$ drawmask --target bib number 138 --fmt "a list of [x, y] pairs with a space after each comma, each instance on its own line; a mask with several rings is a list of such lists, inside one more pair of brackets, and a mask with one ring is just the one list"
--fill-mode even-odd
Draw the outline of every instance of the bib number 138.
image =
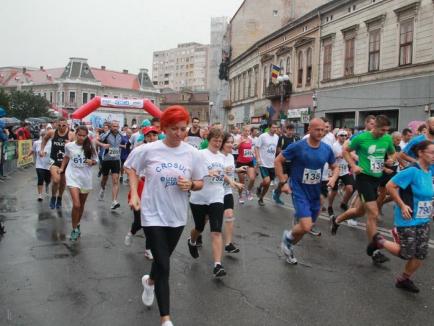
[[317, 170], [305, 169], [304, 168], [302, 184], [316, 184], [320, 183], [321, 179], [321, 170], [319, 169]]

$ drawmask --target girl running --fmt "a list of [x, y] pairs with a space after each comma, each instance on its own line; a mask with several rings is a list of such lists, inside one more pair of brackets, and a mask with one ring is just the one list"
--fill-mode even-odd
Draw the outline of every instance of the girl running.
[[66, 184], [70, 192], [73, 206], [72, 209], [72, 230], [70, 238], [73, 241], [77, 241], [81, 234], [80, 225], [80, 221], [83, 214], [85, 203], [88, 195], [92, 188], [92, 166], [97, 164], [97, 154], [88, 136], [88, 129], [84, 126], [78, 126], [76, 130], [76, 141], [65, 144], [65, 154], [60, 168], [57, 173], [61, 174], [65, 172]]
[[[256, 173], [253, 161], [254, 155], [254, 151], [253, 144], [252, 140], [250, 136], [250, 126], [244, 126], [242, 132], [238, 146], [238, 155], [236, 163], [237, 170], [245, 166], [246, 168], [241, 169], [238, 173], [238, 177], [241, 184], [244, 184], [246, 172], [249, 179], [249, 182], [247, 188], [247, 200], [253, 200], [252, 190], [256, 177]], [[239, 203], [244, 203], [245, 201], [242, 190], [239, 190]]]

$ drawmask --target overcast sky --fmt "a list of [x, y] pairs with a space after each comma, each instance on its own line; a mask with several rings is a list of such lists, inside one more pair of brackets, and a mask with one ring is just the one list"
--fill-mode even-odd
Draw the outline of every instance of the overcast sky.
[[210, 25], [211, 17], [227, 16], [232, 17], [243, 0], [161, 0], [157, 1], [143, 0], [76, 0], [72, 1], [56, 0], [1, 0], [0, 37], [0, 66], [24, 66], [53, 68], [65, 66], [71, 56], [87, 58], [92, 68], [104, 65], [109, 69], [119, 70], [126, 69], [135, 74], [141, 68], [147, 68], [151, 71], [153, 51], [175, 48], [178, 44], [193, 41], [208, 44], [210, 40]]

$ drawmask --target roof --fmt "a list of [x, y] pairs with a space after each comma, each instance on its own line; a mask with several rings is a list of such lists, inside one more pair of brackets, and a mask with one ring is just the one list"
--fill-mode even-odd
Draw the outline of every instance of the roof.
[[119, 88], [136, 90], [140, 90], [140, 86], [139, 81], [137, 75], [126, 73], [100, 69], [95, 68], [91, 68], [92, 73], [95, 77], [95, 79], [101, 82], [102, 86], [106, 87], [115, 88]]
[[0, 69], [0, 85], [3, 86], [12, 87], [16, 86], [20, 83], [25, 82], [23, 83], [44, 84], [52, 84], [62, 75], [64, 68], [60, 68], [31, 70], [26, 70], [24, 73], [22, 68], [19, 70], [15, 68], [9, 69]]

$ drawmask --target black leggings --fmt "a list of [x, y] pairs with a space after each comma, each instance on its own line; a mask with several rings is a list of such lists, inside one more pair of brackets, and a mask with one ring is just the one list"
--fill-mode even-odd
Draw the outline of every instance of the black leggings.
[[147, 239], [149, 239], [152, 253], [154, 258], [151, 270], [150, 277], [155, 283], [155, 293], [160, 312], [160, 316], [170, 315], [170, 296], [169, 283], [170, 261], [170, 257], [178, 242], [185, 226], [175, 227], [165, 227], [151, 226], [149, 227], [143, 227]]
[[47, 185], [50, 184], [51, 179], [51, 175], [49, 170], [38, 168], [36, 169], [37, 175], [37, 180], [38, 178], [37, 184], [38, 186], [42, 186], [45, 181], [46, 186]]
[[[130, 229], [131, 234], [135, 235], [141, 228], [142, 230], [141, 221], [141, 212], [139, 209], [138, 211], [134, 210], [133, 209], [134, 221], [131, 226], [131, 231]], [[146, 249], [150, 249], [150, 245], [149, 238], [145, 236], [146, 240], [145, 241], [145, 245]]]

